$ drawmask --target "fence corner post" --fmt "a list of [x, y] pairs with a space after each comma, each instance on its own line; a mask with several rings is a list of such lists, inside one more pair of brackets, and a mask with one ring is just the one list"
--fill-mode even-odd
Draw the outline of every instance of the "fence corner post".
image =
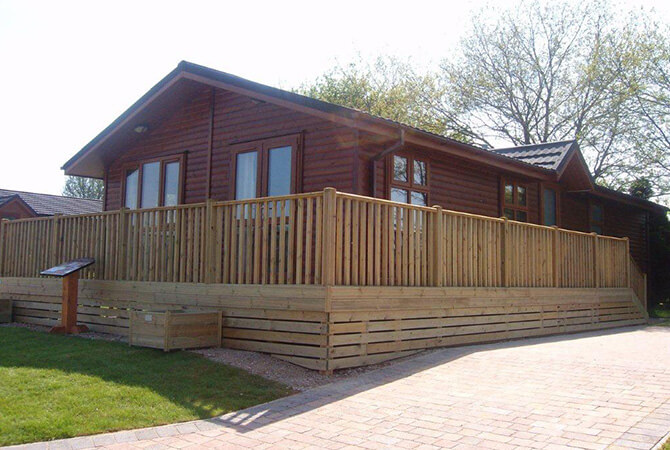
[[60, 263], [59, 258], [59, 244], [60, 240], [59, 225], [61, 214], [54, 214], [51, 219], [52, 225], [51, 230], [50, 255], [49, 257], [50, 261], [49, 265], [54, 266]]
[[117, 280], [121, 280], [125, 279], [126, 275], [127, 247], [127, 212], [128, 208], [124, 206], [119, 211], [119, 219], [117, 225], [118, 226], [117, 233], [117, 272], [116, 276]]
[[323, 275], [322, 284], [326, 286], [331, 286], [335, 284], [335, 274], [336, 246], [335, 242], [336, 234], [336, 190], [331, 187], [324, 188], [323, 207], [323, 224], [322, 273]]
[[502, 283], [503, 287], [509, 287], [509, 272], [508, 268], [509, 260], [509, 253], [507, 248], [509, 227], [508, 226], [508, 218], [504, 216], [502, 217], [503, 223], [501, 238], [501, 275]]
[[434, 225], [434, 229], [432, 234], [433, 242], [428, 248], [433, 250], [433, 257], [431, 261], [433, 265], [433, 286], [440, 287], [444, 286], [444, 280], [445, 276], [444, 271], [444, 249], [443, 245], [444, 241], [443, 216], [443, 211], [442, 207], [434, 204], [435, 216], [433, 223]]
[[0, 221], [0, 277], [4, 275], [4, 270], [5, 248], [5, 223], [8, 219], [2, 218]]
[[631, 263], [632, 257], [630, 253], [630, 242], [629, 237], [625, 236], [624, 239], [626, 247], [626, 255], [628, 255], [628, 264], [626, 264], [626, 281], [625, 285], [630, 288], [632, 287], [631, 280]]
[[559, 276], [560, 264], [560, 246], [558, 237], [559, 235], [559, 230], [558, 226], [554, 225], [552, 227], [552, 264], [553, 286], [556, 288], [560, 287], [560, 280]]
[[213, 241], [214, 230], [213, 199], [209, 198], [206, 200], [205, 223], [206, 221], [205, 231], [205, 252], [204, 256], [205, 262], [204, 261], [205, 271], [204, 282], [208, 284], [212, 283], [214, 279], [214, 274], [215, 270], [214, 265], [215, 258], [213, 252], [214, 248]]
[[594, 232], [590, 233], [593, 237], [592, 245], [593, 257], [593, 273], [594, 287], [599, 289], [600, 285], [599, 260], [598, 241], [598, 234]]

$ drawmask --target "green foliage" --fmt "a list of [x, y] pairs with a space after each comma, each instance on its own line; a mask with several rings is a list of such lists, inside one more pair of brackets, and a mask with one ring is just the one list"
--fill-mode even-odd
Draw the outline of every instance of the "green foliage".
[[638, 178], [633, 181], [630, 185], [629, 191], [630, 195], [647, 200], [652, 197], [654, 193], [652, 183], [646, 178]]
[[636, 178], [645, 177], [653, 187], [655, 201], [670, 193], [670, 44], [668, 28], [658, 24], [651, 14], [643, 11], [615, 11], [608, 1], [582, 2], [523, 0], [507, 9], [488, 6], [473, 17], [471, 27], [452, 56], [444, 59], [438, 70], [417, 74], [408, 63], [389, 57], [379, 57], [371, 63], [359, 60], [347, 65], [338, 65], [313, 82], [300, 88], [302, 94], [362, 110], [434, 132], [488, 147], [577, 139], [597, 182], [627, 192]]
[[104, 185], [103, 181], [97, 179], [73, 176], [67, 176], [64, 187], [62, 192], [64, 196], [89, 199], [102, 200], [104, 193]]
[[431, 75], [419, 75], [412, 68], [410, 64], [389, 56], [381, 56], [370, 62], [364, 61], [360, 58], [346, 65], [338, 64], [311, 83], [304, 84], [296, 91], [301, 94], [328, 102], [352, 108], [436, 133], [446, 135], [453, 134], [448, 122], [428, 109], [424, 100], [438, 95], [437, 80]]
[[189, 352], [165, 353], [161, 351], [130, 347], [126, 344], [47, 334], [14, 327], [0, 327], [0, 446], [136, 428], [211, 417], [275, 399], [290, 393], [288, 388], [234, 368], [213, 362]]

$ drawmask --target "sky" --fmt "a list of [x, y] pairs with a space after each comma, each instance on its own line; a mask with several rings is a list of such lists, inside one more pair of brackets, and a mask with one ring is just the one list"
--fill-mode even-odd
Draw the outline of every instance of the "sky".
[[[0, 188], [60, 194], [65, 180], [61, 167], [64, 163], [181, 61], [186, 60], [288, 90], [313, 79], [338, 63], [346, 63], [361, 55], [364, 59], [387, 54], [410, 60], [418, 69], [433, 67], [453, 49], [468, 28], [471, 14], [492, 4], [484, 0], [438, 1], [357, 1], [339, 0], [335, 2], [303, 1], [157, 1], [14, 1], [0, 0]], [[670, 22], [670, 2], [653, 0], [630, 0], [625, 6], [654, 8], [661, 19]], [[496, 5], [515, 5], [517, 1], [501, 0]]]

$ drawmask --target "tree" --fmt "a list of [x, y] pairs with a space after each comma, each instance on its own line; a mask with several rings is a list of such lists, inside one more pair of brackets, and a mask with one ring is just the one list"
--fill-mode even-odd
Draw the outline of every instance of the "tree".
[[97, 179], [73, 176], [67, 176], [64, 187], [62, 192], [64, 196], [100, 200], [103, 198], [104, 190], [104, 185], [102, 181]]
[[631, 183], [629, 190], [629, 194], [634, 196], [640, 198], [647, 200], [651, 198], [654, 194], [652, 183], [646, 178], [639, 178]]
[[[577, 138], [596, 179], [614, 187], [632, 180], [622, 176], [634, 163], [630, 149], [640, 121], [631, 106], [633, 95], [623, 84], [617, 71], [612, 69], [620, 42], [622, 25], [612, 15], [607, 4], [598, 2], [567, 3], [555, 2], [545, 5], [537, 1], [523, 1], [512, 9], [501, 11], [487, 9], [475, 16], [471, 30], [461, 43], [457, 57], [444, 60], [441, 65], [439, 98], [424, 98], [436, 114], [450, 121], [462, 135], [470, 136], [473, 141], [483, 145], [508, 144], [519, 145]], [[631, 23], [640, 20], [632, 15]], [[635, 27], [630, 26], [632, 40]]]
[[439, 134], [449, 134], [450, 131], [443, 117], [435, 115], [423, 102], [423, 98], [437, 95], [436, 78], [430, 75], [419, 75], [412, 68], [410, 64], [388, 56], [380, 56], [370, 63], [359, 58], [346, 65], [338, 64], [312, 82], [301, 85], [297, 92], [310, 97], [363, 111]]
[[647, 24], [641, 31], [633, 32], [627, 31], [616, 55], [615, 69], [624, 86], [633, 97], [632, 111], [639, 119], [639, 127], [635, 134], [633, 150], [635, 161], [634, 172], [643, 172], [650, 185], [655, 191], [652, 197], [670, 196], [670, 41], [667, 37], [670, 30], [668, 26], [662, 27], [652, 22]]

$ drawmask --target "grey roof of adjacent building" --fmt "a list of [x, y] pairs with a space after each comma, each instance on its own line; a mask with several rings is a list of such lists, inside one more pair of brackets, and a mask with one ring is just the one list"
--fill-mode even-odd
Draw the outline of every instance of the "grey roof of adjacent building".
[[493, 152], [519, 160], [524, 162], [551, 170], [558, 170], [567, 159], [571, 149], [576, 146], [576, 141], [572, 140], [564, 141], [525, 145], [506, 148], [492, 149]]
[[2, 189], [0, 189], [0, 198], [7, 202], [10, 197], [18, 196], [40, 216], [48, 216], [57, 214], [70, 215], [102, 212], [102, 200], [96, 200], [37, 193]]

